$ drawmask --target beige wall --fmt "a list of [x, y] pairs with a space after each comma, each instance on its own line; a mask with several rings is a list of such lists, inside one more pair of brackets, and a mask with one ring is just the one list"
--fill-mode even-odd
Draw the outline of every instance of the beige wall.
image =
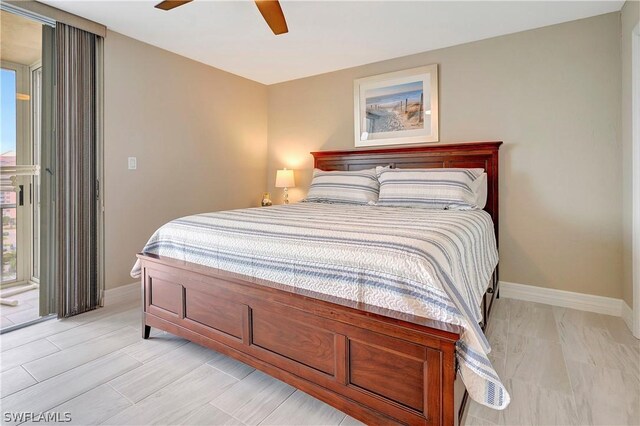
[[291, 192], [291, 199], [300, 199], [309, 183], [312, 166], [311, 150], [353, 149], [353, 79], [434, 63], [440, 66], [440, 138], [442, 142], [485, 140], [501, 140], [505, 142], [501, 151], [501, 280], [618, 298], [622, 296], [622, 188], [620, 131], [621, 109], [620, 13], [606, 15], [424, 53], [269, 86], [268, 167], [269, 187], [279, 199], [282, 191], [273, 189], [276, 168], [287, 167], [297, 169], [298, 188]]
[[[151, 234], [161, 225], [174, 218], [194, 213], [258, 205], [266, 184], [267, 92], [266, 86], [216, 69], [110, 31], [105, 40], [105, 224], [106, 289], [134, 282], [128, 274], [135, 260], [135, 254], [140, 251]], [[130, 155], [138, 158], [138, 170], [127, 171], [127, 159]]]
[[640, 20], [640, 3], [636, 1], [627, 1], [622, 9], [621, 18], [622, 23], [621, 40], [622, 78], [621, 86], [622, 102], [622, 126], [621, 133], [622, 137], [623, 163], [622, 167], [623, 177], [623, 260], [623, 299], [629, 307], [633, 308], [632, 258], [632, 243], [631, 239], [632, 231], [632, 142], [632, 32]]

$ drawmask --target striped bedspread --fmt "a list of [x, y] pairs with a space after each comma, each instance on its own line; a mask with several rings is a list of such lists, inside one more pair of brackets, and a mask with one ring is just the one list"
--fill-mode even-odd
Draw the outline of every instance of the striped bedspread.
[[[302, 203], [290, 205], [227, 211], [189, 216], [172, 221], [158, 229], [143, 249], [143, 253], [160, 255], [268, 280], [462, 326], [464, 331], [457, 345], [460, 372], [471, 397], [478, 402], [493, 408], [502, 409], [509, 404], [509, 396], [487, 357], [490, 347], [478, 324], [482, 317], [480, 305], [498, 259], [492, 220], [487, 213], [479, 210], [465, 211], [432, 210], [413, 208], [314, 203]], [[137, 262], [130, 274], [134, 277], [140, 277], [140, 266]]]

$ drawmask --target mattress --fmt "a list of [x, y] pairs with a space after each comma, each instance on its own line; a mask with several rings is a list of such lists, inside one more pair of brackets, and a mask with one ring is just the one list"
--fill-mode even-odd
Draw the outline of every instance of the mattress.
[[[491, 348], [478, 323], [482, 318], [481, 302], [499, 259], [491, 216], [483, 210], [460, 211], [318, 203], [301, 203], [291, 205], [235, 210], [194, 215], [174, 220], [159, 228], [144, 247], [143, 253], [163, 256], [281, 283], [291, 286], [462, 326], [463, 330], [457, 349], [459, 372], [472, 399], [491, 408], [502, 409], [508, 405], [510, 398], [487, 356]], [[140, 265], [138, 261], [131, 272], [132, 277], [140, 277]]]

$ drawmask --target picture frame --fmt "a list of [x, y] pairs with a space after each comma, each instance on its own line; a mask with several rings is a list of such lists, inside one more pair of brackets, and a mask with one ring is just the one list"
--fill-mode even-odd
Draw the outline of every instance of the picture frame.
[[439, 142], [438, 118], [439, 114], [438, 101], [438, 64], [432, 64], [415, 68], [368, 77], [354, 80], [354, 125], [355, 147], [361, 147]]

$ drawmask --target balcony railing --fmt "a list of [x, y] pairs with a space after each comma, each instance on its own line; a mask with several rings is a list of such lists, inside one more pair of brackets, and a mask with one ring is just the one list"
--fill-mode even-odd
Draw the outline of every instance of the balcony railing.
[[6, 203], [0, 205], [0, 213], [2, 217], [0, 224], [0, 231], [2, 235], [2, 239], [0, 245], [0, 256], [1, 274], [2, 278], [1, 283], [4, 284], [11, 282], [16, 281], [17, 277], [17, 226], [17, 206], [14, 202], [13, 204]]

